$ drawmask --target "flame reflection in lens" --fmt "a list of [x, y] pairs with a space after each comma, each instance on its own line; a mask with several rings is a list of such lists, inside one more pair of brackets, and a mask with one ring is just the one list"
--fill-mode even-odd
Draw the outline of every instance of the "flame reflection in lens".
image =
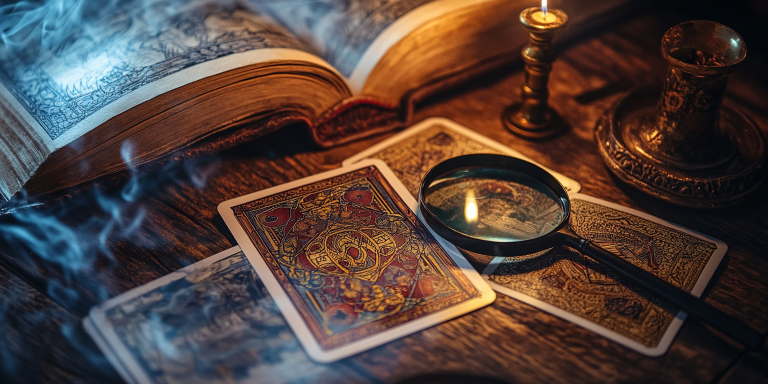
[[465, 218], [467, 222], [471, 223], [476, 221], [478, 217], [478, 210], [475, 196], [474, 191], [470, 189], [467, 192], [466, 198], [465, 213]]

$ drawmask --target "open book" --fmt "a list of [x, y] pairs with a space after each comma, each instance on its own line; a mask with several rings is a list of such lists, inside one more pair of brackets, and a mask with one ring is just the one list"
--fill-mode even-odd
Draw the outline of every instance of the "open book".
[[[98, 2], [71, 1], [71, 7], [60, 7], [62, 2], [36, 3], [22, 2], [0, 10], [0, 202], [6, 201], [23, 187], [32, 195], [63, 189], [126, 168], [120, 151], [130, 142], [130, 163], [142, 164], [215, 137], [238, 134], [248, 139], [288, 123], [306, 122], [316, 143], [327, 146], [404, 125], [413, 99], [489, 67], [488, 63], [512, 61], [528, 38], [517, 17], [523, 8], [537, 5], [536, 1], [508, 0], [328, 0], [175, 1], [128, 1]], [[570, 34], [627, 4], [629, 0], [566, 0], [552, 5], [564, 9], [571, 16]]]

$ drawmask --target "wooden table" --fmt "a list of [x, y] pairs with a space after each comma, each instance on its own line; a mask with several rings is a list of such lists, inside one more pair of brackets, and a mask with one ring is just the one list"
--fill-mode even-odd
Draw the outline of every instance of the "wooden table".
[[[45, 207], [0, 217], [2, 225], [30, 221], [24, 226], [47, 225], [35, 231], [61, 236], [62, 242], [42, 243], [36, 248], [0, 240], [0, 373], [6, 363], [19, 369], [0, 380], [49, 383], [121, 381], [79, 325], [91, 306], [228, 248], [236, 244], [215, 208], [221, 201], [338, 167], [342, 160], [392, 135], [382, 135], [331, 149], [314, 148], [302, 127], [289, 127], [210, 158], [139, 174], [135, 201], [126, 202], [118, 196], [131, 188], [125, 174]], [[413, 123], [434, 115], [450, 118], [517, 150], [539, 162], [580, 182], [586, 194], [635, 208], [723, 240], [730, 248], [704, 295], [704, 300], [765, 334], [768, 329], [768, 184], [763, 184], [745, 203], [732, 208], [702, 211], [667, 204], [629, 188], [610, 175], [597, 152], [592, 130], [599, 116], [617, 97], [615, 90], [628, 82], [637, 85], [662, 80], [667, 67], [657, 50], [663, 31], [681, 20], [644, 13], [566, 48], [556, 63], [551, 78], [551, 102], [573, 127], [568, 133], [548, 142], [530, 142], [518, 139], [502, 127], [499, 117], [503, 108], [517, 100], [524, 75], [521, 66], [488, 76], [419, 106]], [[497, 377], [512, 382], [644, 382], [705, 383], [768, 382], [768, 342], [758, 351], [749, 351], [696, 319], [687, 319], [667, 354], [657, 358], [645, 357], [582, 328], [500, 294], [496, 302], [486, 308], [333, 364], [333, 377], [318, 376], [318, 381], [339, 379], [343, 382], [395, 382], [422, 375], [444, 373]], [[731, 78], [727, 98], [740, 104], [766, 131], [768, 127], [768, 66], [758, 52], [760, 43], [747, 41], [750, 53], [743, 67]], [[104, 228], [111, 216], [101, 206], [114, 201], [119, 225]], [[74, 239], [80, 250], [63, 244], [65, 239]], [[63, 224], [72, 232], [56, 231], [55, 223]], [[136, 217], [142, 218], [138, 226], [130, 227]]]

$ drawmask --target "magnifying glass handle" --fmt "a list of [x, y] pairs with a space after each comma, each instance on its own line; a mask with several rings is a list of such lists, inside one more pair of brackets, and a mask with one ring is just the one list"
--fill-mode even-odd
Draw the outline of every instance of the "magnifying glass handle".
[[702, 300], [617, 256], [593, 244], [587, 240], [580, 237], [569, 239], [568, 246], [578, 250], [597, 261], [667, 300], [686, 312], [699, 318], [752, 349], [756, 349], [762, 340], [762, 335], [741, 322], [707, 304]]

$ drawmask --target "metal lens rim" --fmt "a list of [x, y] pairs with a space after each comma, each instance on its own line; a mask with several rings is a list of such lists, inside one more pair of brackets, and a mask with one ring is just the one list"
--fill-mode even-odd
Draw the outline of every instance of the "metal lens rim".
[[[560, 183], [549, 172], [534, 164], [521, 159], [503, 155], [491, 154], [473, 154], [460, 156], [445, 160], [434, 167], [425, 175], [421, 182], [418, 194], [419, 209], [429, 226], [439, 235], [459, 248], [486, 255], [501, 256], [510, 256], [530, 254], [555, 245], [551, 236], [568, 224], [570, 215], [570, 201], [567, 193]], [[447, 173], [462, 168], [476, 166], [512, 170], [526, 174], [539, 180], [549, 187], [559, 199], [565, 212], [562, 220], [554, 229], [547, 234], [533, 239], [518, 241], [491, 241], [471, 236], [460, 232], [448, 226], [442, 222], [427, 208], [425, 198], [427, 188], [439, 177]]]

